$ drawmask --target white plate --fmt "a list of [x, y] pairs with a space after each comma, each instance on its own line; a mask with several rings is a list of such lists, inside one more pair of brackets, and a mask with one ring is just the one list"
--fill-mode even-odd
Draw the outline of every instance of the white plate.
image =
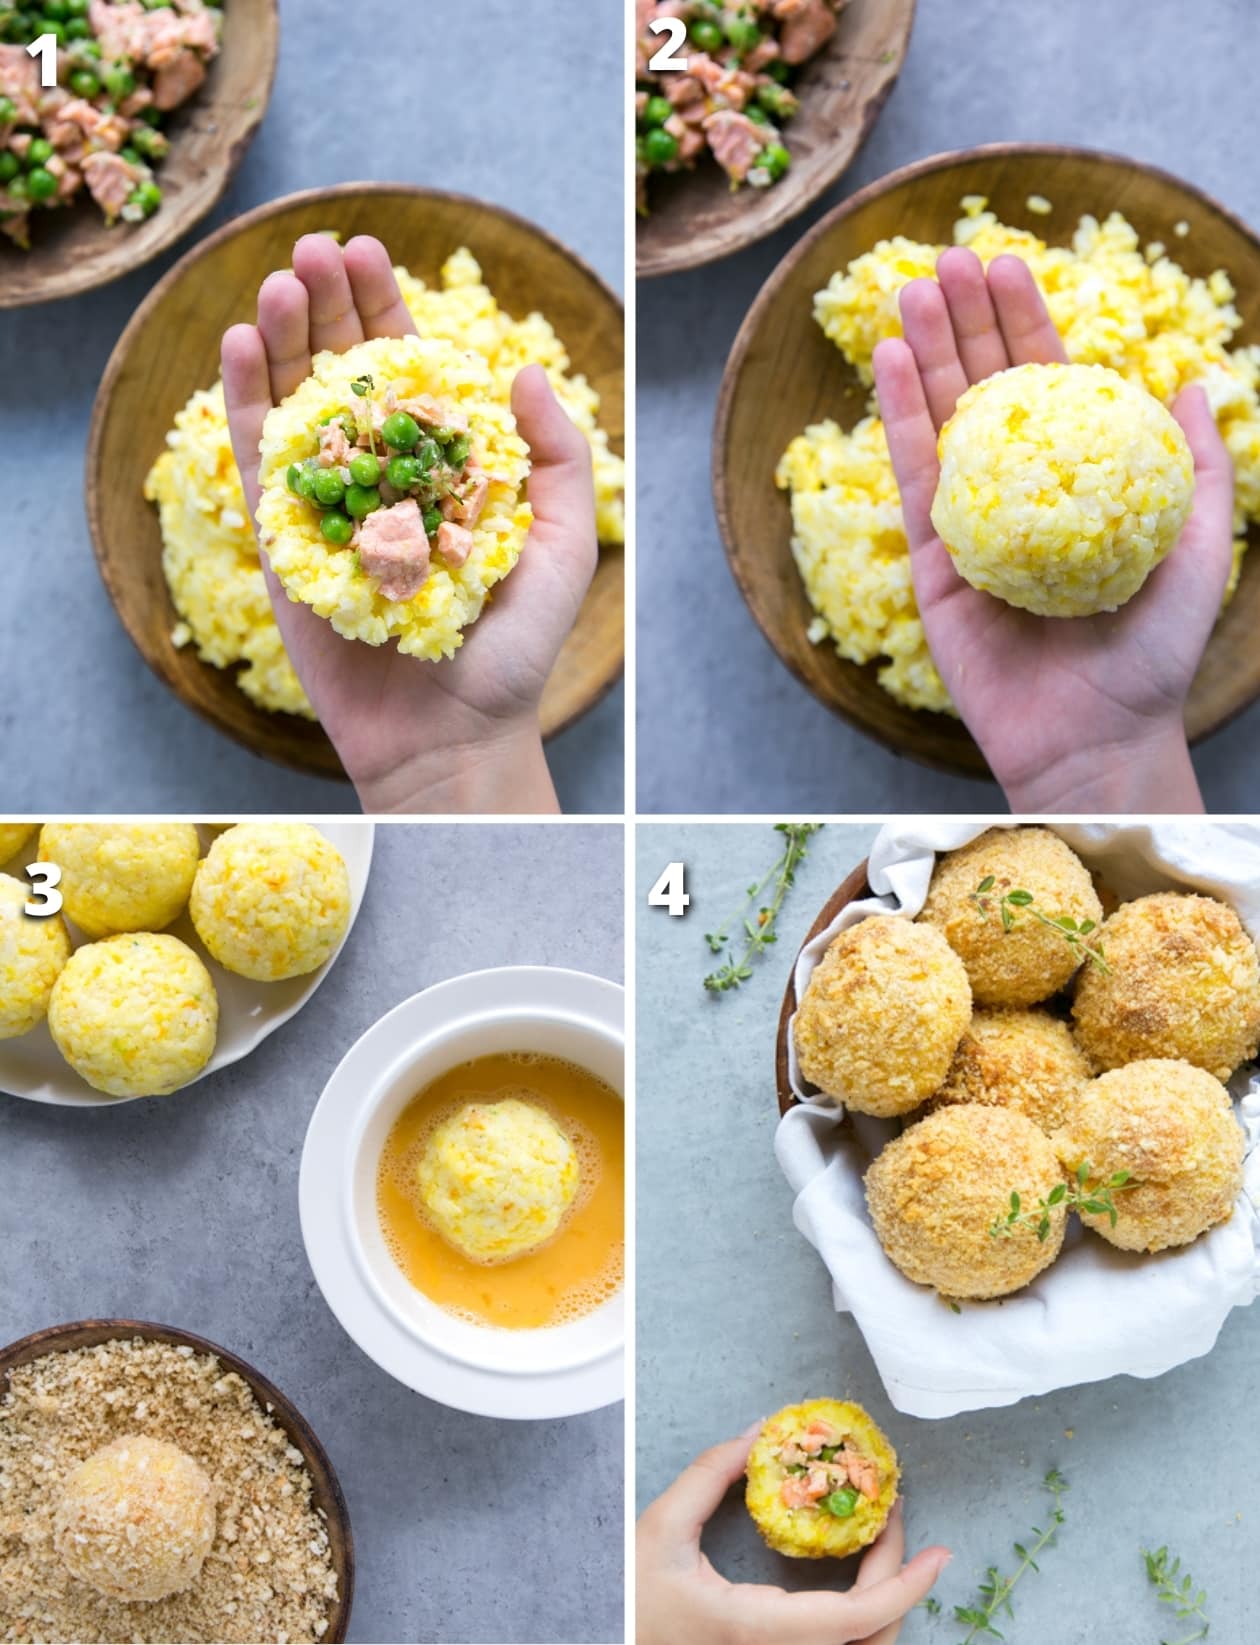
[[349, 1335], [381, 1368], [412, 1389], [448, 1406], [480, 1415], [516, 1419], [555, 1418], [600, 1408], [624, 1398], [624, 1290], [578, 1322], [539, 1330], [519, 1331], [472, 1325], [446, 1312], [412, 1289], [385, 1249], [375, 1211], [375, 1180], [382, 1142], [397, 1111], [439, 1073], [481, 1054], [517, 1050], [568, 1056], [622, 1091], [624, 1069], [624, 998], [621, 986], [580, 972], [546, 967], [512, 967], [471, 973], [436, 985], [393, 1008], [352, 1047], [327, 1083], [311, 1119], [302, 1156], [299, 1212], [309, 1262], [327, 1303]]
[[[247, 1055], [306, 1004], [339, 956], [343, 943], [324, 965], [311, 974], [275, 983], [256, 982], [225, 971], [205, 952], [186, 912], [168, 930], [191, 946], [208, 966], [218, 994], [220, 1015], [216, 1049], [209, 1063], [191, 1085]], [[94, 1090], [71, 1069], [57, 1050], [45, 1022], [26, 1035], [0, 1042], [0, 1091], [41, 1103], [70, 1106], [103, 1106], [140, 1099], [110, 1097]], [[374, 827], [371, 823], [318, 824], [320, 830], [341, 853], [347, 866], [351, 897], [351, 911], [346, 936], [354, 924], [362, 901], [372, 856]], [[2, 869], [12, 874], [36, 859], [37, 836]], [[204, 847], [218, 830], [200, 827]], [[71, 924], [71, 934], [77, 948], [83, 939]]]

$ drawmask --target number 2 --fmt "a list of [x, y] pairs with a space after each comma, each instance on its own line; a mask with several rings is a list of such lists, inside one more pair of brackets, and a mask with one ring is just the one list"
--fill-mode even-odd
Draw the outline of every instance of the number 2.
[[41, 86], [46, 89], [56, 88], [57, 82], [57, 40], [54, 34], [44, 33], [26, 47], [27, 54], [33, 57], [39, 56], [41, 64]]
[[680, 862], [670, 862], [650, 891], [647, 899], [649, 906], [666, 908], [671, 917], [683, 917], [691, 899], [685, 888], [685, 865]]
[[38, 918], [47, 918], [59, 914], [63, 905], [62, 893], [56, 889], [61, 879], [61, 869], [55, 863], [32, 863], [26, 869], [26, 874], [33, 881], [35, 901], [27, 901], [24, 906], [27, 915]]
[[649, 60], [648, 66], [651, 71], [676, 71], [687, 72], [688, 60], [679, 58], [674, 55], [687, 39], [687, 25], [678, 18], [666, 17], [656, 19], [647, 25], [650, 33], [667, 35], [668, 39]]

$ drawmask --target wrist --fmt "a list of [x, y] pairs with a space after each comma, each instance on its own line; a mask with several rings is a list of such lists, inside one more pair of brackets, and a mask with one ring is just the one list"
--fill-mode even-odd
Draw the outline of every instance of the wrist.
[[553, 813], [559, 810], [536, 717], [508, 722], [467, 741], [458, 740], [415, 752], [387, 769], [369, 772], [349, 771], [364, 811], [370, 814], [474, 814]]
[[1122, 738], [1075, 744], [1057, 757], [1004, 770], [995, 765], [994, 775], [1002, 786], [1012, 813], [1031, 815], [1195, 814], [1204, 809], [1180, 716], [1155, 721]]

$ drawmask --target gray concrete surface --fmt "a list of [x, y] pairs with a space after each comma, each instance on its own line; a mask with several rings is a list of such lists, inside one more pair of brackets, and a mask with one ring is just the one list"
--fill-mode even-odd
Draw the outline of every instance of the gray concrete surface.
[[[0, 315], [0, 425], [10, 542], [0, 612], [0, 736], [7, 751], [5, 804], [20, 811], [334, 812], [356, 807], [349, 786], [293, 774], [260, 760], [202, 723], [151, 675], [116, 618], [94, 566], [79, 479], [92, 402], [109, 353], [136, 307], [168, 267], [204, 234], [242, 212], [291, 191], [364, 178], [438, 184], [503, 204], [552, 231], [593, 264], [616, 289], [623, 284], [621, 33], [615, 5], [594, 20], [584, 0], [524, 8], [512, 0], [463, 0], [457, 5], [398, 6], [386, 0], [355, 0], [353, 43], [341, 31], [347, 8], [336, 0], [281, 0], [282, 42], [275, 92], [263, 126], [226, 198], [208, 221], [165, 256], [116, 284], [70, 301]], [[550, 745], [550, 762], [566, 810], [617, 814], [623, 809], [623, 695], [619, 688], [584, 721]], [[475, 65], [476, 96], [467, 96], [464, 64]]]
[[[365, 903], [341, 957], [310, 1006], [249, 1058], [180, 1096], [97, 1110], [49, 1108], [0, 1095], [0, 1342], [50, 1325], [95, 1316], [145, 1317], [199, 1332], [248, 1358], [287, 1392], [321, 1437], [346, 1492], [356, 1541], [358, 1581], [350, 1639], [357, 1641], [620, 1641], [623, 1637], [623, 1410], [620, 1405], [567, 1421], [497, 1423], [443, 1408], [393, 1381], [353, 1344], [327, 1309], [306, 1262], [298, 1221], [298, 1168], [308, 1118], [329, 1075], [351, 1043], [394, 1004], [436, 981], [479, 968], [512, 963], [557, 964], [622, 980], [623, 838], [620, 826], [381, 825]], [[462, 865], [460, 889], [449, 920], [435, 918], [455, 859]]]
[[[1012, 1568], [1011, 1543], [1046, 1520], [1045, 1472], [1057, 1465], [1071, 1484], [1059, 1543], [1017, 1589], [1014, 1621], [996, 1621], [1011, 1645], [1053, 1640], [1148, 1645], [1193, 1633], [1154, 1601], [1138, 1549], [1171, 1544], [1209, 1595], [1212, 1640], [1254, 1641], [1260, 1616], [1249, 1552], [1260, 1510], [1254, 1411], [1260, 1395], [1260, 1307], [1232, 1313], [1212, 1354], [1151, 1383], [1122, 1378], [935, 1424], [893, 1412], [853, 1321], [835, 1314], [824, 1264], [791, 1223], [791, 1194], [774, 1160], [774, 1041], [782, 990], [800, 942], [830, 891], [867, 852], [874, 828], [835, 824], [816, 837], [797, 879], [777, 946], [738, 993], [708, 998], [699, 983], [712, 964], [702, 933], [737, 907], [743, 887], [777, 854], [768, 825], [661, 825], [638, 828], [637, 1048], [638, 1170], [637, 1454], [640, 1505], [660, 1491], [699, 1450], [797, 1398], [834, 1393], [860, 1400], [889, 1432], [903, 1464], [910, 1547], [942, 1542], [955, 1551], [937, 1589], [943, 1615], [912, 1614], [901, 1645], [957, 1645], [967, 1631], [951, 1621], [954, 1604], [969, 1604], [988, 1564]], [[729, 1579], [790, 1586], [848, 1585], [853, 1566], [791, 1562], [765, 1549], [734, 1493], [712, 1524], [705, 1549]], [[693, 904], [681, 921], [645, 905], [647, 891], [670, 860], [685, 861]], [[1169, 1436], [1188, 1432], [1207, 1466], [1190, 1481], [1169, 1458]], [[1081, 1320], [1083, 1331], [1106, 1332], [1107, 1321]]]
[[[1005, 807], [997, 786], [934, 773], [886, 750], [831, 715], [789, 675], [760, 635], [726, 567], [708, 485], [711, 425], [720, 377], [739, 325], [764, 281], [799, 237], [841, 198], [901, 165], [939, 151], [1001, 140], [1056, 141], [1108, 149], [1162, 165], [1215, 195], [1245, 220], [1260, 225], [1260, 176], [1238, 135], [1253, 123], [1253, 87], [1234, 66], [1260, 45], [1260, 13], [1252, 0], [1144, 0], [1070, 0], [1034, 8], [991, 0], [921, 0], [904, 71], [868, 142], [843, 180], [808, 212], [767, 241], [707, 269], [640, 284], [638, 296], [639, 561], [641, 589], [638, 660], [638, 800], [640, 811], [759, 812], [783, 807], [834, 812], [995, 811]], [[1250, 756], [1260, 730], [1260, 705], [1198, 749], [1195, 762], [1209, 809], [1231, 813], [1260, 807], [1260, 768]]]

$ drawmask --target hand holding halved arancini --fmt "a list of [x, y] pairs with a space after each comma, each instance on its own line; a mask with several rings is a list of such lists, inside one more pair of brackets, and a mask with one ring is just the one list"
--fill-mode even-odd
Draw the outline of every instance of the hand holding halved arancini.
[[786, 1556], [799, 1558], [846, 1557], [873, 1543], [884, 1528], [897, 1497], [899, 1474], [897, 1456], [891, 1444], [862, 1407], [852, 1402], [822, 1399], [789, 1406], [767, 1419], [753, 1445], [747, 1461], [746, 1506], [767, 1545]]
[[938, 931], [903, 918], [875, 914], [840, 932], [812, 973], [794, 1019], [793, 1036], [802, 1074], [818, 1088], [856, 1112], [887, 1117], [908, 1113], [941, 1087], [971, 1015], [971, 992], [963, 965]]
[[1042, 1009], [979, 1009], [975, 1012], [959, 1045], [946, 1082], [930, 1101], [929, 1111], [949, 1104], [974, 1103], [1007, 1108], [1032, 1120], [1047, 1136], [1064, 1123], [1074, 1100], [1093, 1072], [1065, 1022]]

